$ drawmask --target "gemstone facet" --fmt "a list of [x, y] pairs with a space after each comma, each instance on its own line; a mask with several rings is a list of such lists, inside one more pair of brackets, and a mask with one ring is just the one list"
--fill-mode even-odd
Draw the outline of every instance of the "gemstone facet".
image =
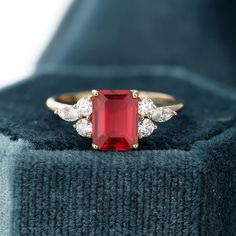
[[132, 149], [133, 145], [138, 143], [138, 134], [137, 130], [138, 116], [138, 98], [133, 98], [131, 90], [101, 90], [98, 92], [98, 96], [94, 96], [92, 99], [93, 106], [92, 121], [93, 130], [92, 134], [93, 140], [93, 144], [97, 146], [100, 150], [107, 150], [126, 151]]
[[86, 98], [81, 98], [81, 100], [80, 98], [76, 104], [76, 107], [78, 110], [80, 117], [86, 117], [92, 114], [92, 101], [90, 99]]
[[169, 108], [159, 107], [154, 110], [153, 111], [151, 115], [152, 120], [156, 122], [165, 122], [172, 118], [172, 117], [177, 114], [172, 110]]
[[156, 128], [154, 123], [149, 119], [145, 119], [143, 120], [138, 122], [138, 134], [140, 138], [145, 137], [146, 137], [152, 134], [155, 128]]
[[139, 100], [138, 111], [138, 113], [143, 116], [150, 116], [152, 112], [156, 107], [154, 103], [151, 99], [147, 98], [143, 98], [140, 102]]
[[79, 120], [78, 120], [75, 125], [76, 130], [81, 136], [86, 137], [91, 137], [92, 131], [92, 123], [88, 120], [84, 118]]
[[66, 106], [56, 111], [56, 114], [61, 118], [66, 121], [71, 121], [69, 122], [76, 121], [79, 117], [79, 115], [78, 110], [73, 108], [73, 106]]

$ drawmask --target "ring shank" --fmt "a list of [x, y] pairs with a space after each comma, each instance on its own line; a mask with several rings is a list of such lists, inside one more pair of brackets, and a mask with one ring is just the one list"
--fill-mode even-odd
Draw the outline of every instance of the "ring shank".
[[[46, 104], [49, 109], [54, 111], [60, 109], [64, 107], [73, 105], [74, 104], [81, 98], [87, 97], [91, 96], [91, 91], [84, 91], [82, 92], [77, 92], [64, 94], [57, 96], [48, 98], [46, 102]], [[168, 94], [156, 92], [143, 91], [139, 91], [139, 96], [144, 98], [148, 98], [152, 99], [154, 103], [158, 106], [162, 106], [167, 107], [175, 111], [177, 111], [183, 108], [183, 103], [177, 102], [175, 98], [172, 96]]]

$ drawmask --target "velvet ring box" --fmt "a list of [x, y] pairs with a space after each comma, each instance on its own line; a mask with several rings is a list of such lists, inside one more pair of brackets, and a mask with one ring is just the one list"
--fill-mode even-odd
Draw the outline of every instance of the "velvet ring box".
[[[235, 230], [235, 157], [235, 122], [231, 115], [235, 112], [235, 95], [211, 84], [206, 88], [181, 76], [181, 87], [178, 87], [180, 78], [158, 75], [158, 67], [153, 71], [133, 75], [126, 69], [110, 69], [104, 73], [104, 69], [100, 72], [91, 68], [86, 72], [66, 75], [55, 72], [40, 72], [31, 79], [2, 91], [0, 95], [1, 159], [0, 163], [1, 203], [1, 224], [2, 235], [10, 235], [9, 230], [15, 235], [200, 235], [232, 235]], [[127, 152], [103, 152], [90, 150], [91, 141], [78, 135], [69, 123], [63, 121], [46, 109], [45, 100], [48, 96], [77, 88], [83, 90], [91, 89], [91, 84], [95, 87], [99, 86], [116, 88], [122, 83], [123, 88], [133, 87], [134, 81], [137, 89], [150, 89], [157, 88], [165, 92], [169, 92], [186, 101], [186, 108], [178, 117], [159, 127], [152, 136], [141, 141], [139, 150]], [[129, 79], [122, 79], [122, 72]]]
[[[97, 1], [87, 0], [75, 1], [41, 60], [34, 75], [20, 83], [0, 91], [0, 236], [7, 236], [72, 236], [76, 235], [117, 236], [185, 236], [189, 235], [230, 236], [236, 234], [236, 149], [235, 106], [236, 98], [234, 86], [235, 82], [235, 27], [231, 27], [231, 22], [235, 22], [235, 1], [219, 1], [215, 4], [204, 0], [175, 2], [171, 0], [161, 1], [137, 1], [118, 0], [111, 1], [105, 0]], [[45, 100], [50, 96], [66, 92], [89, 90], [92, 89], [128, 89], [151, 90], [169, 93], [185, 102], [185, 109], [175, 118], [162, 125], [148, 138], [140, 140], [140, 147], [137, 151], [123, 152], [102, 152], [91, 150], [91, 140], [80, 137], [70, 123], [64, 122], [46, 108]]]

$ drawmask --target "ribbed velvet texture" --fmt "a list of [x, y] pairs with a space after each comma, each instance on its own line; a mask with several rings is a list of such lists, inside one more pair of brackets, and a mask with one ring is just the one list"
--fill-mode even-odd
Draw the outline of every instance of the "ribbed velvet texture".
[[[0, 122], [1, 132], [5, 137], [1, 137], [1, 168], [6, 169], [1, 177], [5, 187], [1, 197], [3, 206], [9, 206], [3, 211], [9, 219], [11, 235], [60, 235], [182, 235], [234, 235], [235, 231], [236, 187], [235, 136], [235, 94], [209, 81], [208, 87], [203, 87], [199, 80], [194, 82], [187, 79], [190, 74], [175, 70], [176, 76], [164, 76], [162, 67], [139, 69], [141, 68], [92, 68], [64, 73], [43, 71], [32, 79], [5, 90], [0, 93], [1, 118]], [[71, 123], [64, 122], [45, 108], [45, 99], [51, 94], [57, 94], [65, 91], [90, 89], [90, 83], [97, 87], [102, 83], [104, 88], [122, 88], [153, 89], [172, 93], [186, 102], [186, 108], [179, 116], [164, 124], [150, 137], [140, 141], [140, 150], [124, 153], [91, 151], [91, 140], [78, 136]], [[3, 142], [8, 136], [11, 140]], [[7, 106], [4, 99], [8, 97]]]
[[[20, 83], [0, 91], [0, 236], [130, 236], [236, 236], [236, 141], [235, 42], [235, 1], [186, 0], [182, 1], [166, 0], [133, 1], [129, 0], [82, 0], [75, 1], [40, 61], [34, 75]], [[163, 124], [150, 137], [142, 139], [138, 150], [125, 153], [115, 152], [101, 152], [91, 150], [91, 140], [80, 137], [70, 123], [61, 120], [46, 108], [45, 101], [47, 97], [65, 92], [99, 89], [137, 89], [158, 91], [172, 94], [185, 103], [185, 108], [178, 116]]]
[[[233, 171], [222, 159], [217, 160], [213, 158], [215, 167], [211, 168], [206, 160], [200, 160], [198, 154], [173, 151], [164, 152], [158, 151], [142, 151], [125, 154], [99, 153], [95, 155], [90, 152], [72, 152], [68, 150], [66, 154], [35, 151], [19, 162], [16, 172], [16, 184], [21, 188], [17, 190], [18, 206], [17, 230], [17, 235], [182, 235], [230, 235], [230, 224], [233, 224], [230, 206], [231, 202], [232, 188], [227, 183], [232, 183]], [[227, 169], [221, 171], [222, 166]]]

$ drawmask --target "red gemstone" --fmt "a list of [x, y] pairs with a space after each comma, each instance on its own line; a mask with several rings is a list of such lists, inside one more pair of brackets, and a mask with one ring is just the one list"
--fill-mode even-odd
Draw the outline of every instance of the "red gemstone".
[[133, 98], [131, 90], [100, 90], [98, 95], [92, 99], [93, 105], [92, 124], [93, 122], [93, 143], [97, 145], [98, 149], [105, 150], [127, 151], [132, 149], [133, 145], [138, 143], [137, 125], [138, 113], [138, 98]]

